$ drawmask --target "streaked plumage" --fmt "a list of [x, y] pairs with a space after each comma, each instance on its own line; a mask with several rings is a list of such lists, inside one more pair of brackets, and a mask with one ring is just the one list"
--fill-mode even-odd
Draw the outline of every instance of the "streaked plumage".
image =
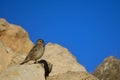
[[31, 60], [35, 60], [33, 61], [37, 62], [37, 60], [41, 58], [43, 55], [45, 49], [45, 45], [43, 40], [42, 39], [38, 39], [36, 44], [30, 51], [23, 62], [22, 61], [21, 65]]

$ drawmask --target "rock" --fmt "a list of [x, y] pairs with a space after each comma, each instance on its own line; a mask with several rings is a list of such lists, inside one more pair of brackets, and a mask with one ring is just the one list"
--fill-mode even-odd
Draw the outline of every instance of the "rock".
[[1, 18], [0, 19], [0, 33], [6, 30], [6, 28], [8, 25], [8, 24], [5, 19]]
[[9, 23], [4, 19], [0, 19], [0, 41], [4, 43], [4, 45], [10, 48], [15, 52], [21, 52], [28, 53], [29, 51], [33, 46], [33, 44], [29, 39], [28, 33], [23, 29], [19, 26], [18, 25], [14, 25]]
[[7, 68], [8, 64], [10, 64], [10, 63], [12, 59], [12, 57], [14, 53], [11, 49], [7, 47], [1, 42], [0, 43], [0, 71], [6, 68]]
[[17, 54], [13, 56], [11, 61], [9, 65], [9, 66], [13, 66], [18, 65], [22, 62], [23, 62], [25, 58], [27, 55], [26, 53], [20, 52], [19, 53], [15, 53]]
[[71, 71], [61, 74], [59, 74], [51, 76], [48, 77], [47, 80], [99, 80], [97, 78], [90, 74], [84, 71], [78, 72], [72, 72]]
[[94, 75], [100, 79], [101, 80], [120, 80], [120, 60], [112, 56], [111, 56], [107, 58], [103, 61], [103, 63], [99, 65], [93, 74]]
[[17, 53], [26, 53], [24, 54], [28, 53], [33, 46], [33, 44], [29, 39], [28, 33], [23, 29], [19, 26], [8, 23], [5, 19], [1, 18], [0, 19], [0, 71], [6, 68], [7, 68], [7, 66], [11, 63], [11, 59], [12, 60], [14, 56], [16, 56]]
[[65, 73], [69, 71], [74, 71], [75, 73], [75, 71], [79, 72], [82, 71], [86, 71], [86, 70], [83, 66], [79, 64], [74, 56], [65, 48], [57, 44], [48, 43], [45, 48], [45, 52], [42, 58], [43, 59], [49, 61], [52, 65], [53, 63], [53, 68], [51, 73], [49, 74], [51, 75], [60, 74], [61, 73]]
[[[86, 70], [83, 66], [79, 64], [74, 56], [65, 48], [57, 44], [53, 44], [49, 43], [45, 46], [45, 51], [43, 56], [44, 57], [40, 58], [50, 62], [50, 63], [54, 65], [51, 66], [53, 66], [52, 73], [51, 71], [50, 75], [60, 74], [58, 73], [64, 73], [68, 71], [86, 71]], [[20, 53], [16, 55], [12, 60], [11, 64], [14, 65], [20, 64], [25, 58], [27, 55], [28, 54], [22, 54]], [[25, 64], [31, 64], [35, 62], [31, 61]]]
[[20, 65], [12, 66], [8, 68], [0, 73], [0, 80], [45, 80], [44, 73], [44, 68], [39, 64], [33, 64], [29, 65]]
[[[52, 70], [50, 70], [48, 71], [52, 73], [49, 74], [50, 76], [62, 73], [65, 73], [69, 71], [74, 71], [74, 72], [78, 71], [76, 72], [86, 71], [86, 70], [83, 66], [79, 64], [74, 56], [65, 48], [57, 44], [53, 44], [49, 43], [45, 46], [45, 52], [42, 58], [42, 60], [50, 61], [48, 63], [48, 64], [51, 63], [50, 68], [52, 65]], [[24, 59], [27, 54], [23, 54], [19, 53], [21, 54], [17, 54], [13, 59], [11, 63], [14, 65], [20, 64]], [[35, 62], [31, 61], [27, 63], [24, 64], [32, 64]]]

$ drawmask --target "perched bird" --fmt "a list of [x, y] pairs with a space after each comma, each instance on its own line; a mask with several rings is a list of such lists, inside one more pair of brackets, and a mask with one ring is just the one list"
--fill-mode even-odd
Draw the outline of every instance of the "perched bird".
[[31, 60], [34, 60], [36, 64], [37, 62], [37, 60], [41, 58], [43, 55], [45, 48], [45, 44], [43, 40], [42, 39], [38, 39], [35, 46], [32, 48], [28, 54], [23, 62], [19, 64], [21, 65]]

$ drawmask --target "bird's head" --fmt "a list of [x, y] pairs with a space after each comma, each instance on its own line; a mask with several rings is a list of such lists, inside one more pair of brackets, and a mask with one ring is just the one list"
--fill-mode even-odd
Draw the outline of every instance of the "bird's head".
[[44, 40], [40, 39], [38, 39], [36, 44], [38, 44], [44, 46], [45, 46]]

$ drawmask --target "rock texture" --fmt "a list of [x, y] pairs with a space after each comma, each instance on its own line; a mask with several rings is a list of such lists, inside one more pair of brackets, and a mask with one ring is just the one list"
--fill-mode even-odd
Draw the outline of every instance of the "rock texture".
[[33, 60], [29, 62], [24, 64], [25, 65], [19, 65], [25, 58], [28, 53], [33, 46], [33, 44], [30, 40], [28, 35], [26, 31], [19, 26], [8, 23], [5, 19], [0, 19], [0, 80], [46, 80], [44, 79], [51, 80], [61, 80], [59, 79], [66, 80], [99, 80], [87, 72], [85, 68], [82, 65], [78, 63], [75, 57], [65, 48], [57, 44], [48, 43], [45, 47], [45, 52], [43, 56], [38, 62], [38, 64], [34, 64]]
[[12, 24], [8, 23], [5, 19], [0, 19], [0, 41], [4, 43], [5, 46], [9, 47], [15, 52], [24, 52], [28, 53], [31, 48], [32, 46], [33, 48], [33, 44], [30, 40], [27, 32], [19, 26], [17, 25]]
[[12, 48], [5, 47], [5, 46], [1, 41], [0, 43], [0, 71], [6, 68], [7, 68], [8, 64], [11, 62], [12, 58], [12, 57], [14, 53], [11, 49]]
[[53, 64], [53, 68], [51, 74], [49, 75], [56, 75], [54, 74], [64, 73], [70, 71], [86, 71], [86, 70], [83, 66], [79, 64], [74, 56], [65, 48], [57, 44], [48, 43], [46, 46], [44, 55], [43, 55], [42, 59], [44, 59], [48, 61]]
[[47, 78], [47, 80], [99, 80], [96, 78], [92, 75], [91, 75], [88, 73], [84, 71], [78, 72], [69, 72], [71, 71], [61, 74], [54, 75]]
[[7, 69], [0, 73], [0, 80], [45, 80], [44, 74], [44, 70], [42, 66], [39, 64], [32, 64], [30, 65], [18, 65], [7, 68]]
[[107, 58], [106, 58], [101, 65], [98, 66], [98, 67], [93, 74], [94, 75], [100, 79], [101, 80], [120, 80], [120, 60], [112, 56], [111, 56]]
[[32, 48], [33, 44], [30, 40], [28, 35], [26, 31], [19, 26], [8, 23], [5, 19], [0, 18], [0, 71], [6, 68], [7, 68], [7, 67], [10, 63], [12, 59], [12, 57], [14, 57], [17, 53], [21, 52], [24, 53], [28, 53], [31, 48]]

